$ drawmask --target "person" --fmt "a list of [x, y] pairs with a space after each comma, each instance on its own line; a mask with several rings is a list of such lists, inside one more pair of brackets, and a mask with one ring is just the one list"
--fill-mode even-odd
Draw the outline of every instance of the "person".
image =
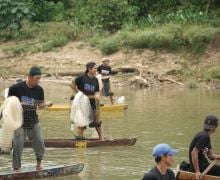
[[41, 168], [41, 163], [45, 150], [45, 146], [41, 128], [39, 124], [39, 121], [36, 109], [38, 107], [42, 108], [46, 106], [52, 106], [52, 102], [44, 102], [44, 91], [42, 87], [38, 85], [41, 78], [41, 71], [39, 67], [31, 67], [28, 74], [27, 80], [13, 85], [9, 87], [9, 91], [8, 96], [17, 96], [20, 101], [22, 105], [23, 111], [23, 123], [21, 127], [15, 130], [13, 142], [13, 160], [12, 165], [14, 170], [17, 171], [21, 168], [21, 158], [26, 137], [27, 135], [32, 143], [33, 148], [35, 152], [37, 164], [35, 169], [40, 170]]
[[[103, 140], [102, 133], [101, 125], [102, 123], [103, 122], [99, 121], [99, 86], [97, 78], [95, 77], [97, 69], [96, 64], [95, 62], [88, 62], [86, 65], [86, 69], [85, 74], [79, 76], [74, 80], [73, 80], [71, 85], [72, 89], [76, 92], [80, 91], [86, 95], [89, 99], [92, 110], [92, 121], [89, 125], [90, 128], [95, 128], [98, 134], [100, 140]], [[87, 127], [78, 127], [79, 138], [85, 139], [83, 135], [86, 128]]]
[[[211, 160], [220, 159], [220, 156], [213, 153], [212, 148], [210, 135], [214, 133], [215, 132], [218, 125], [218, 118], [214, 115], [207, 115], [204, 121], [204, 129], [196, 134], [192, 140], [189, 147], [189, 154], [190, 168], [194, 173], [195, 171], [195, 178], [198, 179], [202, 179], [201, 174], [209, 165], [209, 163], [207, 157]], [[207, 174], [216, 176], [220, 176], [220, 167], [219, 165], [215, 165]]]
[[[9, 88], [7, 88], [1, 92], [1, 95], [5, 100], [8, 96]], [[15, 84], [19, 83], [23, 81], [22, 79], [17, 79], [15, 82]]]
[[172, 165], [174, 160], [173, 156], [177, 154], [178, 150], [174, 149], [173, 149], [167, 144], [157, 144], [153, 149], [153, 157], [155, 158], [156, 166], [147, 173], [146, 173], [142, 179], [143, 180], [175, 180], [175, 176], [174, 172], [170, 169], [169, 169]]
[[109, 95], [111, 104], [115, 103], [113, 101], [113, 95], [114, 95], [112, 91], [111, 90], [111, 86], [110, 79], [112, 70], [111, 69], [110, 64], [109, 66], [110, 60], [106, 58], [104, 58], [101, 65], [99, 67], [98, 65], [97, 71], [100, 75], [101, 73], [102, 85], [103, 83], [102, 95], [108, 97]]

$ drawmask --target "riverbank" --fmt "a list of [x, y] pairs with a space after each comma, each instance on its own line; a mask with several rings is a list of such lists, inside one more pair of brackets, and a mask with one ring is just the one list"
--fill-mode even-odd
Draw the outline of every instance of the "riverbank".
[[220, 69], [219, 70], [220, 58], [220, 39], [216, 38], [209, 46], [203, 56], [195, 56], [182, 52], [176, 53], [165, 50], [136, 49], [137, 50], [120, 51], [108, 56], [104, 56], [97, 48], [93, 47], [86, 43], [77, 41], [69, 43], [63, 47], [51, 52], [27, 53], [22, 53], [18, 55], [13, 53], [9, 53], [1, 50], [12, 45], [16, 42], [9, 42], [0, 44], [0, 57], [1, 61], [0, 68], [0, 72], [2, 80], [9, 79], [13, 79], [19, 77], [24, 77], [28, 70], [33, 65], [41, 66], [43, 73], [43, 79], [49, 82], [60, 82], [71, 81], [72, 78], [77, 75], [84, 72], [85, 64], [89, 61], [94, 61], [98, 64], [101, 64], [101, 62], [104, 57], [108, 57], [111, 61], [110, 66], [111, 64], [114, 74], [112, 75], [113, 83], [117, 86], [130, 86], [148, 88], [160, 87], [172, 85], [176, 86], [195, 87], [203, 86], [203, 87], [212, 85], [218, 82], [219, 75]]

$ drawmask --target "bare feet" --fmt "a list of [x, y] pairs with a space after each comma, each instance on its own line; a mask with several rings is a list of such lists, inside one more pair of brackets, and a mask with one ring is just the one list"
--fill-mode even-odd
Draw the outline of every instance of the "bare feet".
[[38, 161], [36, 166], [36, 170], [42, 170], [44, 168], [41, 167], [41, 163], [42, 162]]
[[13, 172], [16, 173], [20, 171], [20, 168], [13, 168]]

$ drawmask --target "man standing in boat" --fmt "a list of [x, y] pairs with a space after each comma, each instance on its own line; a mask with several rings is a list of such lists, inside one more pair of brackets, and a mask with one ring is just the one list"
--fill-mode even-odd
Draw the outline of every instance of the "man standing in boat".
[[[99, 86], [97, 78], [95, 77], [96, 75], [97, 70], [96, 63], [94, 62], [88, 62], [86, 65], [86, 69], [85, 74], [79, 76], [74, 80], [72, 82], [72, 86], [71, 84], [72, 89], [76, 92], [80, 91], [89, 98], [89, 101], [91, 106], [92, 112], [91, 119], [91, 123], [89, 123], [89, 127], [92, 128], [96, 128], [96, 130], [98, 134], [100, 140], [103, 140], [101, 125], [102, 123], [103, 122], [99, 121], [99, 96]], [[78, 138], [80, 139], [84, 139], [84, 130], [86, 129], [85, 125], [84, 127], [78, 127]]]
[[102, 92], [101, 92], [103, 96], [110, 97], [111, 104], [113, 104], [113, 92], [111, 90], [111, 84], [110, 79], [112, 70], [111, 69], [110, 64], [109, 66], [110, 60], [106, 58], [104, 58], [102, 62], [102, 65], [98, 66], [97, 70], [98, 72], [101, 76], [102, 83], [103, 85]]
[[[189, 150], [189, 159], [192, 171], [195, 172], [196, 179], [202, 179], [201, 174], [209, 165], [208, 158], [211, 160], [220, 159], [220, 156], [213, 153], [212, 148], [210, 135], [214, 133], [215, 132], [218, 125], [218, 121], [219, 121], [217, 117], [213, 115], [208, 115], [205, 119], [204, 123], [204, 127], [203, 131], [200, 132], [195, 135], [190, 145]], [[220, 176], [220, 167], [219, 165], [215, 165], [207, 174], [215, 176]]]
[[172, 165], [174, 160], [173, 155], [176, 155], [178, 151], [176, 149], [172, 149], [168, 144], [159, 144], [155, 146], [153, 150], [153, 155], [155, 159], [156, 165], [156, 166], [147, 173], [146, 173], [142, 179], [143, 180], [175, 180], [175, 175], [173, 171], [169, 169]]
[[38, 85], [41, 78], [41, 72], [40, 68], [36, 67], [32, 67], [29, 71], [27, 80], [20, 82], [9, 87], [9, 91], [8, 96], [14, 96], [18, 97], [22, 105], [23, 109], [23, 125], [15, 131], [14, 135], [13, 144], [13, 169], [17, 171], [21, 168], [21, 158], [26, 137], [27, 135], [32, 143], [33, 148], [35, 152], [37, 162], [36, 169], [39, 170], [41, 169], [41, 162], [43, 158], [44, 152], [45, 150], [44, 141], [41, 128], [39, 122], [38, 116], [36, 111], [37, 107], [42, 108], [46, 106], [52, 106], [52, 102], [44, 102], [44, 91], [42, 87]]

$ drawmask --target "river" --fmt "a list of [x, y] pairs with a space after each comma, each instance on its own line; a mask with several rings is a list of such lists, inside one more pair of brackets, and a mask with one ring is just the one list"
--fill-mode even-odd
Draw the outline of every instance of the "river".
[[[152, 148], [159, 143], [168, 143], [174, 148], [179, 149], [179, 153], [175, 158], [174, 168], [179, 163], [184, 160], [188, 160], [188, 147], [191, 140], [194, 135], [203, 128], [203, 123], [204, 117], [208, 114], [214, 114], [220, 117], [220, 91], [216, 90], [198, 89], [173, 88], [161, 89], [140, 89], [121, 87], [114, 87], [115, 94], [119, 96], [125, 96], [125, 102], [129, 105], [127, 110], [120, 114], [115, 113], [102, 115], [104, 134], [105, 138], [116, 138], [137, 137], [138, 140], [134, 146], [108, 147], [80, 149], [47, 149], [43, 163], [44, 166], [82, 162], [86, 164], [82, 174], [57, 178], [58, 179], [106, 180], [130, 180], [141, 179], [144, 173], [155, 165], [152, 155]], [[69, 129], [69, 113], [65, 112], [53, 112], [39, 111], [40, 120], [45, 138], [71, 138], [73, 136]], [[68, 99], [71, 92], [68, 86], [64, 86], [57, 84], [42, 84], [45, 90], [46, 99], [54, 101], [56, 103], [69, 103]], [[25, 149], [23, 154], [22, 161], [22, 166], [31, 166], [35, 165], [35, 158], [32, 149]], [[220, 154], [220, 127], [212, 136], [213, 151]], [[7, 155], [0, 155], [0, 171], [11, 167], [11, 156]], [[9, 85], [5, 83], [0, 85], [0, 91]]]

